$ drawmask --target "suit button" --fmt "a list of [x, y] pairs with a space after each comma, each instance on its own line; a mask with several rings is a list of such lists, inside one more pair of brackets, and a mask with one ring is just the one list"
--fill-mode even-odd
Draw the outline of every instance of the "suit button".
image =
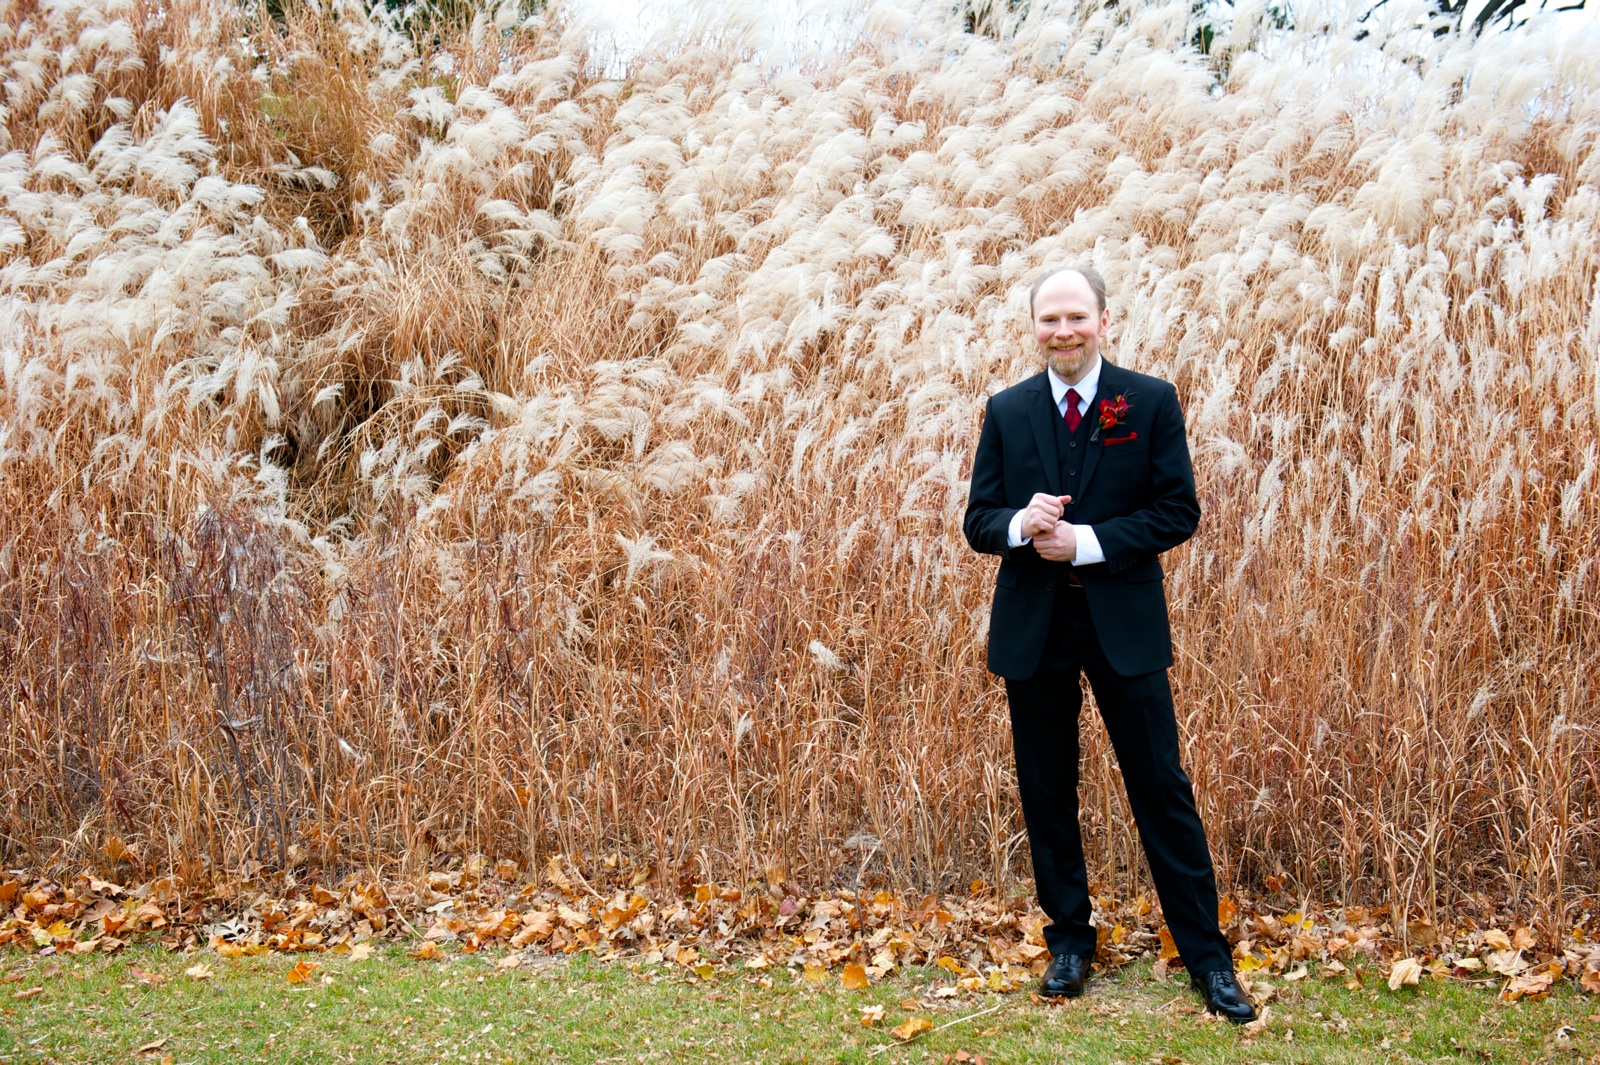
[[1069, 443], [1069, 447], [1076, 448], [1078, 445], [1076, 440], [1074, 440]]
[[1069, 476], [1076, 476], [1078, 472], [1076, 469], [1070, 469], [1069, 472]]
[[1054, 588], [1053, 583], [1047, 583], [1044, 589], [1048, 592], [1053, 591]]

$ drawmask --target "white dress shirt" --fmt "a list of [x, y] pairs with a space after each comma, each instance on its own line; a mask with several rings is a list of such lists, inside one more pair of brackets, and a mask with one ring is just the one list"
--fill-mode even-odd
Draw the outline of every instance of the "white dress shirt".
[[[1087, 417], [1096, 395], [1103, 361], [1096, 355], [1094, 364], [1077, 384], [1069, 385], [1052, 370], [1047, 368], [1047, 376], [1058, 412], [1064, 418], [1067, 391], [1071, 388], [1077, 391], [1080, 415]], [[1091, 526], [1074, 524], [1073, 528], [1076, 536], [1076, 555], [1071, 565], [1078, 566], [1105, 562], [1105, 555]], [[1031, 542], [1031, 537], [1023, 537], [1021, 532], [1024, 510], [1019, 510], [1013, 515], [1008, 528], [1008, 546], [1015, 548]]]

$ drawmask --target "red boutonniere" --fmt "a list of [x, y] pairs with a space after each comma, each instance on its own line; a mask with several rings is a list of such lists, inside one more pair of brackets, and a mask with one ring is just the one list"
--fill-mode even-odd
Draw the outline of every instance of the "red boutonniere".
[[1096, 430], [1091, 440], [1098, 437], [1102, 431], [1108, 431], [1121, 424], [1131, 409], [1125, 394], [1119, 394], [1113, 399], [1102, 399], [1099, 404], [1098, 422]]

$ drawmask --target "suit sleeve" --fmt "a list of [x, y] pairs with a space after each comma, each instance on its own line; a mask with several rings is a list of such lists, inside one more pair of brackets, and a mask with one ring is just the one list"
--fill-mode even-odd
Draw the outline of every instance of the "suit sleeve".
[[964, 534], [970, 546], [977, 552], [1010, 557], [1016, 552], [1032, 551], [1031, 545], [1010, 549], [1008, 542], [1008, 526], [1018, 507], [1008, 505], [1005, 492], [1003, 440], [991, 398], [986, 405], [984, 419], [973, 463], [968, 505], [964, 522]]
[[1197, 528], [1200, 512], [1181, 410], [1174, 389], [1164, 388], [1151, 430], [1149, 503], [1128, 514], [1097, 523], [1093, 527], [1112, 573], [1159, 555], [1189, 539]]

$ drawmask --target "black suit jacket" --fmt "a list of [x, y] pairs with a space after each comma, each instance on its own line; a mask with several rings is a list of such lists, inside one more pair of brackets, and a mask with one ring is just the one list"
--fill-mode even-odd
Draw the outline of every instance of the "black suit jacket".
[[[1159, 555], [1192, 536], [1200, 515], [1181, 410], [1172, 384], [1104, 362], [1094, 403], [1086, 418], [1097, 419], [1101, 400], [1124, 396], [1130, 408], [1120, 425], [1098, 432], [1086, 457], [1071, 523], [1091, 525], [1105, 554], [1105, 563], [1076, 567], [1105, 656], [1117, 674], [1132, 676], [1168, 668], [1173, 660]], [[1042, 559], [1031, 544], [1008, 548], [1007, 533], [1012, 516], [1038, 492], [1063, 494], [1054, 422], [1059, 417], [1045, 372], [990, 397], [975, 454], [964, 532], [974, 550], [1001, 556], [989, 630], [988, 669], [1004, 678], [1025, 679], [1040, 665], [1057, 589], [1072, 566]]]

